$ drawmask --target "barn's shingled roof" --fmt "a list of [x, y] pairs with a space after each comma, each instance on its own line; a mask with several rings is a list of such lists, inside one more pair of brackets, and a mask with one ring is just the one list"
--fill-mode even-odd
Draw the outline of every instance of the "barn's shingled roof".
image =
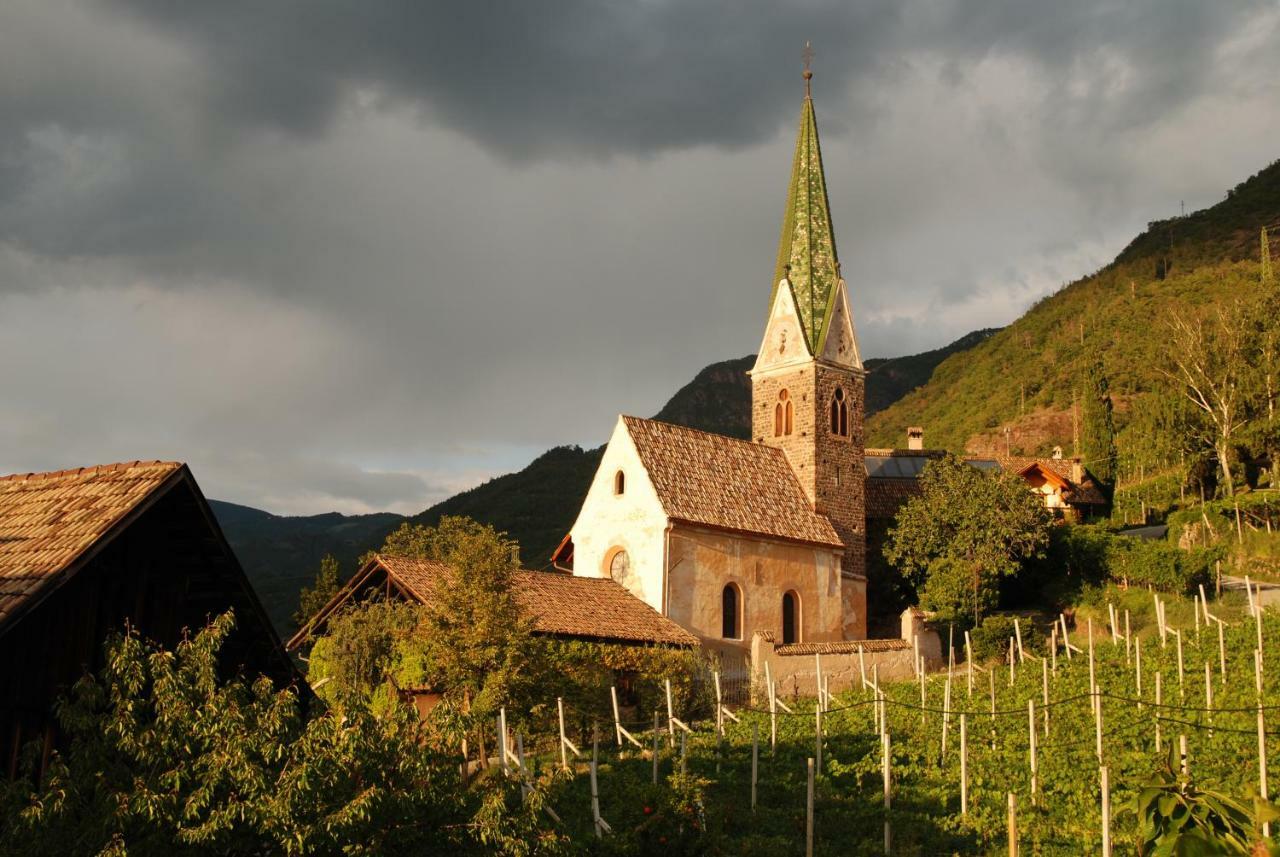
[[[632, 643], [683, 646], [695, 646], [700, 641], [679, 625], [663, 616], [612, 579], [583, 577], [557, 572], [522, 570], [514, 572], [513, 587], [517, 603], [533, 621], [533, 631], [537, 634]], [[381, 570], [394, 580], [402, 591], [420, 603], [429, 603], [440, 586], [447, 586], [452, 573], [445, 564], [412, 558], [379, 554], [372, 557], [333, 600], [287, 643], [287, 648], [293, 648], [318, 631], [337, 608], [350, 599], [374, 571]]]
[[183, 469], [181, 462], [136, 461], [45, 473], [17, 474], [0, 478], [0, 627], [12, 619], [45, 589], [54, 586], [71, 573], [78, 561]]
[[829, 519], [813, 509], [781, 449], [653, 420], [624, 416], [623, 420], [666, 514], [672, 519], [693, 524], [787, 540], [840, 547], [842, 543]]

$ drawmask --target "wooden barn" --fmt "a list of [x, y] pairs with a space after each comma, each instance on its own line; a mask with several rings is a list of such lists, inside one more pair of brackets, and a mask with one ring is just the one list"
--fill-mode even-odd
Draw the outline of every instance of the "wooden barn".
[[176, 462], [134, 462], [70, 470], [0, 477], [0, 763], [12, 778], [22, 744], [40, 737], [47, 752], [57, 742], [51, 704], [71, 683], [102, 665], [104, 638], [129, 623], [144, 636], [170, 647], [179, 641], [184, 630], [202, 627], [209, 617], [234, 608], [238, 626], [224, 649], [224, 665], [288, 681], [295, 675], [292, 664], [187, 466]]

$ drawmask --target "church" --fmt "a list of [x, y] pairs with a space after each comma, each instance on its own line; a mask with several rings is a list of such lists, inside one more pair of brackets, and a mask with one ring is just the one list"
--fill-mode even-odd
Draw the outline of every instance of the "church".
[[836, 248], [810, 84], [811, 73], [805, 69], [805, 93], [762, 342], [750, 376], [752, 385], [752, 439], [747, 441], [626, 415], [618, 420], [578, 516], [552, 561], [579, 576], [612, 578], [655, 609], [697, 636], [708, 648], [746, 650], [756, 635], [787, 645], [865, 639], [867, 635], [866, 520], [867, 471], [863, 441], [864, 375], [849, 299]]

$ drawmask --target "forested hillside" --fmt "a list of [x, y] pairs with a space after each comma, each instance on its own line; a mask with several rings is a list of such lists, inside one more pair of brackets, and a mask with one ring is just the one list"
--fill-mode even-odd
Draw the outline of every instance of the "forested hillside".
[[1047, 453], [1055, 444], [1071, 450], [1073, 439], [1073, 403], [1089, 363], [1101, 359], [1117, 406], [1122, 457], [1150, 438], [1124, 438], [1124, 428], [1143, 415], [1143, 397], [1158, 386], [1169, 363], [1170, 320], [1176, 313], [1194, 317], [1210, 306], [1258, 293], [1260, 228], [1280, 223], [1280, 165], [1278, 161], [1230, 191], [1221, 203], [1185, 216], [1154, 222], [1109, 264], [1035, 304], [1026, 314], [973, 349], [954, 355], [939, 365], [929, 382], [868, 420], [868, 445], [894, 443], [904, 425], [924, 425], [927, 444], [956, 450], [1005, 450], [1006, 438], [1012, 453]]

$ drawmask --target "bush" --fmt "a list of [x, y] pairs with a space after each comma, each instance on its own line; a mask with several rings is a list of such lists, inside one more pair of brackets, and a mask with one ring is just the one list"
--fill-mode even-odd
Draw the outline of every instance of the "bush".
[[1009, 639], [1015, 636], [1015, 623], [1013, 617], [1006, 615], [990, 615], [983, 620], [981, 624], [971, 631], [970, 636], [973, 657], [975, 662], [1008, 657]]
[[1115, 537], [1108, 549], [1107, 558], [1111, 580], [1131, 585], [1148, 586], [1158, 590], [1180, 594], [1192, 594], [1200, 584], [1207, 584], [1211, 578], [1212, 565], [1221, 555], [1216, 549], [1196, 549], [1185, 551], [1167, 543], [1124, 537]]

